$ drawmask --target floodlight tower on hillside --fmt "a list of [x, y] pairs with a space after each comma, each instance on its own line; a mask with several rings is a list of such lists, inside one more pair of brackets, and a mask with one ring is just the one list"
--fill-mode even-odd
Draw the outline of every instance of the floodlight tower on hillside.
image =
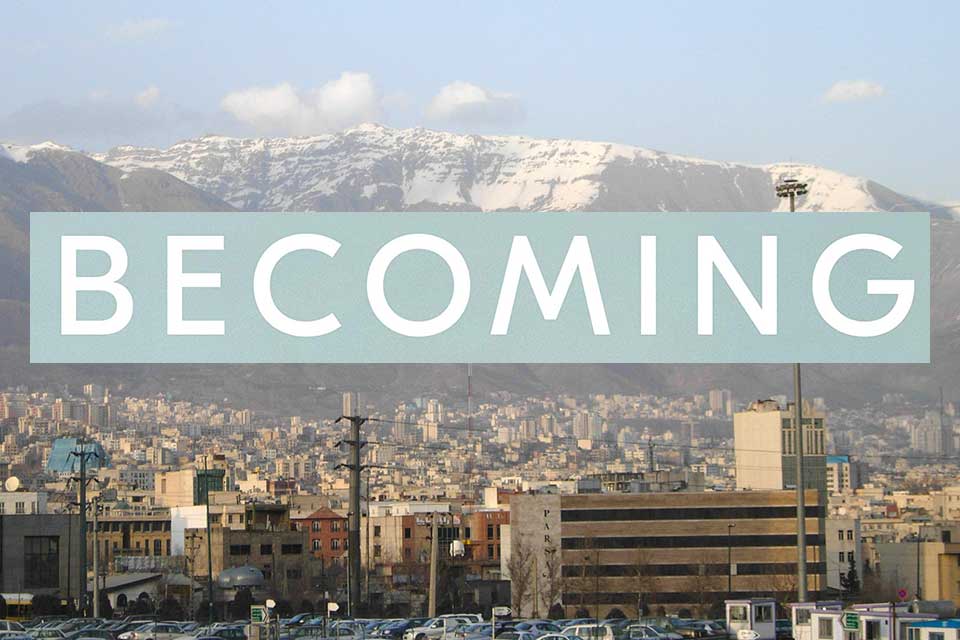
[[[799, 602], [807, 602], [806, 532], [806, 515], [803, 452], [802, 403], [800, 363], [796, 363], [793, 370], [795, 435], [797, 508], [797, 539], [798, 553], [797, 596]], [[778, 198], [789, 198], [790, 211], [795, 212], [796, 198], [808, 193], [807, 183], [801, 182], [794, 178], [784, 178], [775, 188]]]

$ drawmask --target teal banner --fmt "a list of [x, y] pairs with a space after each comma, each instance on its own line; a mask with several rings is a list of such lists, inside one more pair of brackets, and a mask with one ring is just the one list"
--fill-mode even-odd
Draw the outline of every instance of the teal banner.
[[37, 363], [662, 363], [774, 363], [779, 362], [926, 363], [930, 356], [930, 220], [925, 213], [283, 213], [32, 213], [31, 218], [31, 361]]

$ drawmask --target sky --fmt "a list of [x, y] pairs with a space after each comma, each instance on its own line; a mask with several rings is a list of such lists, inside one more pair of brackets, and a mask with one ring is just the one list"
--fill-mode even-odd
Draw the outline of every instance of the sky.
[[757, 163], [804, 161], [877, 181], [903, 193], [942, 202], [960, 202], [956, 150], [960, 148], [960, 86], [958, 82], [960, 2], [591, 2], [581, 1], [469, 2], [177, 2], [34, 2], [6, 0], [0, 10], [0, 140], [22, 142], [52, 140], [92, 152], [120, 144], [161, 146], [209, 132], [230, 135], [308, 135], [333, 132], [370, 120], [394, 127], [424, 127], [460, 132], [611, 141], [711, 159]]

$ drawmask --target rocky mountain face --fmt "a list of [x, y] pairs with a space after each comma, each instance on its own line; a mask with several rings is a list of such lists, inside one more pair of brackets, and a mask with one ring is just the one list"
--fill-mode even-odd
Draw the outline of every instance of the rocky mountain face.
[[[121, 380], [131, 392], [165, 391], [214, 400], [231, 399], [287, 413], [336, 410], [340, 389], [362, 390], [371, 396], [424, 391], [460, 395], [465, 385], [463, 367], [454, 365], [398, 365], [116, 366], [64, 367], [27, 365], [27, 220], [29, 211], [89, 210], [134, 211], [260, 210], [265, 211], [457, 210], [706, 211], [779, 210], [786, 206], [774, 196], [773, 185], [787, 175], [811, 184], [801, 208], [811, 211], [927, 210], [948, 219], [952, 210], [902, 195], [874, 182], [809, 165], [781, 164], [762, 166], [707, 161], [622, 145], [580, 141], [458, 135], [418, 129], [398, 131], [368, 124], [339, 134], [289, 139], [244, 139], [207, 136], [179, 143], [167, 149], [121, 147], [90, 157], [50, 144], [22, 147], [0, 145], [0, 281], [0, 385], [34, 381], [76, 381], [78, 376], [114, 384]], [[934, 397], [941, 383], [950, 396], [960, 393], [960, 223], [938, 219], [933, 225], [933, 364], [920, 366], [810, 366], [805, 369], [805, 389], [834, 403], [855, 405], [889, 391]], [[544, 390], [683, 393], [715, 387], [731, 388], [741, 399], [779, 393], [790, 387], [790, 368], [773, 366], [613, 365], [531, 365], [474, 366], [474, 389]]]
[[[0, 303], [1, 315], [28, 301], [28, 249], [29, 215], [30, 211], [161, 211], [230, 210], [231, 206], [216, 197], [197, 189], [166, 173], [152, 169], [121, 170], [101, 163], [85, 155], [51, 143], [30, 146], [0, 144]], [[11, 340], [11, 327], [21, 326], [16, 320], [0, 315], [0, 342]]]
[[809, 211], [929, 210], [930, 204], [894, 192], [873, 182], [810, 165], [780, 164], [761, 166], [709, 161], [624, 145], [570, 140], [542, 140], [523, 137], [461, 135], [420, 129], [399, 130], [366, 125], [340, 133], [310, 137], [246, 139], [210, 136], [183, 141], [165, 150], [122, 146], [94, 157], [107, 164], [126, 170], [149, 168], [165, 171], [244, 210], [267, 211], [465, 210], [586, 211], [771, 211], [786, 207], [774, 194], [773, 186], [782, 176], [798, 177], [811, 185], [802, 207]]

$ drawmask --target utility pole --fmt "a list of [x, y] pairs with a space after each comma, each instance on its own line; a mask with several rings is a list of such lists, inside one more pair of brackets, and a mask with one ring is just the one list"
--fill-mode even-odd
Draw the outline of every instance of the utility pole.
[[428, 616], [432, 618], [437, 615], [437, 599], [439, 550], [439, 514], [435, 511], [432, 515], [431, 528], [431, 543], [430, 566], [429, 585], [428, 608]]
[[[798, 566], [797, 596], [799, 602], [807, 602], [806, 530], [805, 480], [804, 467], [802, 405], [801, 376], [800, 364], [796, 363], [793, 370], [794, 386], [794, 408], [796, 451], [797, 528]], [[806, 194], [808, 185], [793, 178], [786, 178], [775, 186], [776, 194], [779, 198], [789, 198], [790, 212], [796, 212], [795, 204], [796, 197]]]
[[361, 427], [368, 419], [355, 415], [351, 416], [341, 415], [334, 423], [338, 423], [344, 420], [350, 422], [351, 432], [350, 439], [341, 441], [351, 447], [349, 464], [337, 466], [344, 466], [350, 470], [350, 478], [348, 538], [349, 598], [349, 606], [351, 615], [355, 616], [359, 615], [361, 594], [361, 534], [360, 530], [361, 512], [360, 492], [361, 488], [361, 449], [367, 443], [361, 440]]
[[87, 462], [90, 457], [99, 457], [95, 450], [88, 451], [86, 438], [85, 434], [81, 434], [77, 440], [78, 450], [71, 451], [70, 455], [78, 458], [79, 464], [79, 476], [74, 476], [72, 479], [78, 482], [78, 503], [80, 518], [80, 541], [79, 558], [81, 587], [79, 593], [79, 610], [84, 617], [89, 614], [89, 604], [87, 586], [87, 486], [89, 479], [87, 475]]
[[921, 530], [919, 524], [916, 540], [916, 588], [915, 597], [918, 602], [922, 599], [921, 576], [921, 551], [922, 547]]
[[372, 558], [370, 546], [370, 527], [371, 513], [370, 509], [371, 471], [368, 464], [367, 472], [368, 474], [366, 488], [366, 504], [367, 512], [365, 534], [366, 538], [365, 545], [365, 550], [367, 559], [365, 577], [365, 599], [368, 604], [370, 603], [370, 577], [372, 566]]
[[208, 468], [208, 457], [205, 453], [203, 457], [203, 463], [204, 477], [203, 482], [205, 505], [205, 517], [207, 549], [207, 586], [208, 608], [208, 624], [213, 624], [214, 620], [214, 606], [213, 587], [212, 564], [212, 548], [211, 527], [210, 504], [210, 486]]
[[648, 471], [652, 474], [656, 469], [656, 464], [654, 454], [654, 445], [652, 441], [652, 437], [648, 437]]
[[92, 502], [93, 530], [93, 572], [94, 576], [93, 585], [93, 618], [100, 618], [100, 578], [99, 555], [98, 520], [98, 514], [100, 506], [100, 497], [96, 496]]

